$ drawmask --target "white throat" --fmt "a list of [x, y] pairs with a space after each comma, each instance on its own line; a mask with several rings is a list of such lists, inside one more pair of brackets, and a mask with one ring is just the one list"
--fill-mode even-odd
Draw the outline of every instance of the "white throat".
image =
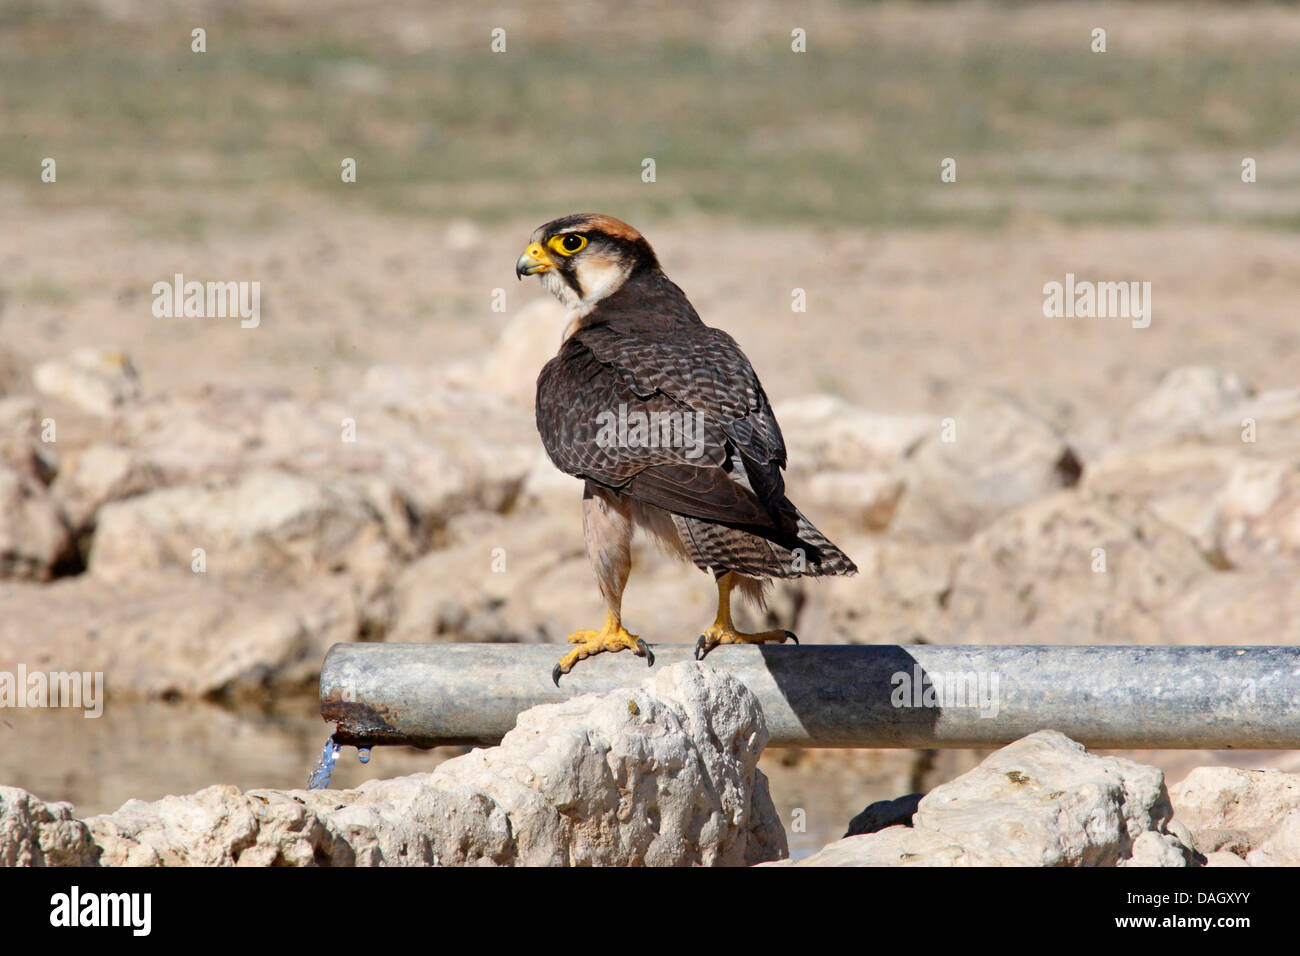
[[564, 339], [581, 327], [582, 321], [595, 307], [598, 303], [621, 287], [630, 275], [630, 265], [612, 257], [591, 259], [582, 263], [577, 270], [578, 284], [583, 291], [581, 296], [570, 286], [558, 272], [548, 270], [540, 275], [542, 285], [566, 308], [567, 318]]

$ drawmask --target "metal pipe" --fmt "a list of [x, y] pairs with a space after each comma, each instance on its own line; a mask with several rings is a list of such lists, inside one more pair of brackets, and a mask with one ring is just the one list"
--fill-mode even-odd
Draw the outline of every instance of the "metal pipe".
[[[1090, 747], [1125, 749], [1184, 748], [1300, 749], [1300, 647], [768, 645], [717, 647], [702, 664], [734, 675], [756, 695], [765, 713], [773, 747], [993, 748], [1041, 729], [1055, 729]], [[649, 674], [644, 660], [628, 654], [603, 654], [583, 662], [555, 688], [549, 675], [560, 648], [550, 645], [480, 644], [335, 644], [326, 657], [320, 679], [321, 715], [338, 726], [337, 741], [358, 746], [496, 744], [524, 709], [582, 694], [638, 685]], [[655, 670], [693, 658], [691, 644], [655, 645]]]

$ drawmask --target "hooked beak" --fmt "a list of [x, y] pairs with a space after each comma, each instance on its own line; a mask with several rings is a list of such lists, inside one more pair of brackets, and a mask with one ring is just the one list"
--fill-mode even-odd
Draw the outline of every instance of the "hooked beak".
[[517, 276], [521, 279], [527, 275], [533, 275], [553, 269], [554, 263], [543, 247], [538, 243], [531, 243], [517, 260], [516, 269]]

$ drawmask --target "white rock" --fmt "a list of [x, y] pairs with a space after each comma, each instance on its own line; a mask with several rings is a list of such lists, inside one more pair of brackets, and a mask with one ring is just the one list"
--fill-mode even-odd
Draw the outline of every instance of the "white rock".
[[395, 560], [399, 547], [385, 534], [383, 520], [368, 503], [367, 496], [350, 483], [339, 481], [316, 481], [279, 471], [256, 471], [232, 485], [214, 487], [184, 486], [156, 491], [108, 505], [100, 511], [89, 560], [90, 570], [105, 579], [118, 580], [142, 572], [193, 567], [195, 549], [203, 549], [206, 573], [227, 576], [282, 576], [294, 581], [345, 569], [364, 579], [381, 579]]
[[85, 821], [102, 849], [101, 866], [314, 866], [472, 864], [509, 862], [509, 824], [502, 812], [481, 795], [466, 791], [447, 791], [431, 784], [431, 775], [423, 774], [389, 781], [369, 781], [353, 791], [241, 791], [230, 785], [214, 786], [186, 796], [170, 796], [156, 802], [128, 801], [120, 810]]
[[107, 673], [113, 700], [158, 696], [256, 695], [264, 698], [269, 688], [297, 691], [314, 686], [325, 653], [334, 642], [354, 640], [361, 629], [362, 612], [350, 581], [336, 576], [320, 578], [298, 588], [279, 583], [227, 582], [223, 587], [206, 575], [180, 571], [133, 576], [128, 582], [108, 582], [93, 574], [64, 577], [46, 585], [0, 581], [0, 669], [12, 672], [20, 662], [35, 670], [39, 661], [74, 662], [77, 670]]
[[1181, 531], [1159, 520], [1131, 501], [1062, 491], [1003, 516], [968, 541], [954, 569], [945, 619], [930, 637], [937, 642], [990, 643], [1157, 643], [1162, 634], [1159, 610], [1179, 598], [1193, 581], [1211, 571], [1200, 552]]
[[532, 408], [535, 398], [537, 378], [542, 368], [559, 350], [566, 324], [565, 310], [550, 296], [528, 303], [508, 322], [483, 367], [478, 384], [482, 387], [501, 394], [526, 408]]
[[101, 865], [404, 865], [521, 864], [544, 865], [746, 865], [784, 857], [785, 838], [757, 762], [768, 733], [756, 699], [739, 681], [693, 662], [664, 669], [639, 688], [581, 697], [528, 710], [499, 746], [447, 761], [432, 773], [367, 783], [353, 791], [241, 791], [231, 786], [210, 787], [195, 794], [147, 803], [131, 800], [118, 811], [85, 821], [102, 851]]
[[1153, 432], [1158, 433], [1176, 432], [1189, 427], [1198, 427], [1211, 418], [1239, 405], [1254, 394], [1253, 387], [1237, 375], [1207, 366], [1189, 366], [1175, 369], [1166, 374], [1153, 394], [1130, 410], [1123, 418], [1123, 430], [1127, 433]]
[[122, 351], [114, 349], [83, 348], [66, 358], [42, 362], [33, 368], [33, 383], [38, 391], [60, 398], [90, 413], [101, 416], [111, 415], [121, 406], [140, 396], [139, 378], [129, 357]]
[[1011, 865], [1112, 865], [1132, 855], [1133, 843], [1143, 831], [1162, 831], [1173, 814], [1160, 770], [1120, 758], [1091, 755], [1080, 745], [1053, 731], [1040, 731], [995, 752], [972, 771], [931, 791], [921, 802], [914, 817], [915, 827], [939, 832], [977, 854]]
[[634, 690], [582, 697], [525, 711], [498, 748], [476, 751], [440, 765], [434, 778], [485, 792], [508, 812], [521, 863], [536, 865], [747, 865], [786, 856], [785, 836], [767, 792], [766, 777], [755, 767], [769, 734], [754, 695], [734, 678], [702, 665], [687, 662], [663, 669]]
[[1119, 758], [1090, 755], [1082, 746], [1053, 731], [1039, 731], [996, 751], [972, 770], [929, 792], [918, 804], [911, 828], [898, 826], [840, 841], [801, 862], [806, 865], [1083, 866], [1131, 865], [1186, 866], [1190, 853], [1168, 829], [1172, 811], [1160, 770]]
[[1187, 867], [1188, 849], [1172, 834], [1163, 834], [1152, 831], [1147, 831], [1140, 834], [1133, 843], [1131, 857], [1121, 861], [1119, 865], [1127, 867]]
[[904, 481], [893, 473], [877, 471], [854, 472], [824, 471], [816, 474], [800, 486], [798, 499], [818, 503], [845, 515], [858, 529], [866, 531], [882, 531], [889, 527], [904, 491]]
[[1293, 568], [1300, 559], [1300, 469], [1295, 462], [1261, 459], [1242, 461], [1235, 467], [1217, 498], [1214, 509], [1214, 546], [1219, 554], [1234, 567], [1281, 565]]
[[872, 834], [848, 837], [826, 847], [820, 851], [793, 863], [785, 861], [764, 865], [789, 865], [803, 867], [872, 867], [897, 866], [920, 867], [957, 867], [998, 865], [993, 861], [983, 858], [941, 834], [902, 826], [894, 826]]
[[125, 447], [113, 444], [99, 443], [68, 454], [51, 489], [72, 529], [85, 530], [92, 526], [98, 509], [107, 503], [153, 490], [161, 486], [164, 479], [162, 472], [145, 458]]
[[27, 362], [4, 346], [0, 346], [0, 396], [18, 395], [30, 390], [30, 372]]
[[1271, 866], [1294, 867], [1300, 866], [1300, 809], [1292, 809], [1281, 818], [1268, 836], [1258, 847], [1247, 854], [1246, 861], [1250, 866]]
[[1263, 842], [1284, 816], [1300, 808], [1300, 775], [1274, 770], [1247, 770], [1225, 767], [1199, 767], [1172, 789], [1170, 795], [1178, 820], [1192, 832], [1198, 850], [1204, 854], [1226, 849], [1243, 856]]
[[33, 474], [34, 464], [23, 471], [16, 470], [0, 461], [0, 578], [48, 580], [57, 564], [70, 555], [72, 544], [70, 533], [61, 516], [57, 504], [46, 488]]
[[940, 421], [930, 416], [913, 414], [905, 415], [873, 412], [831, 395], [808, 395], [781, 402], [773, 407], [786, 441], [792, 470], [814, 474], [824, 471], [858, 472], [889, 469], [914, 450], [926, 438], [938, 432]]
[[899, 469], [908, 486], [891, 527], [897, 531], [937, 540], [963, 540], [1009, 511], [1077, 482], [1081, 466], [1059, 432], [1009, 397], [989, 390], [976, 390], [952, 413], [952, 436], [945, 436], [939, 420]]
[[954, 565], [962, 553], [957, 545], [928, 542], [901, 541], [886, 535], [840, 536], [831, 530], [827, 532], [854, 560], [860, 569], [857, 576], [827, 580], [803, 579], [783, 583], [773, 590], [773, 605], [783, 595], [790, 594], [791, 615], [797, 609], [799, 631], [826, 643], [911, 643], [920, 635], [932, 640], [946, 626], [944, 604], [951, 590]]
[[0, 786], [0, 866], [94, 866], [99, 852], [85, 823], [73, 817], [73, 807], [67, 803], [45, 803], [20, 788]]

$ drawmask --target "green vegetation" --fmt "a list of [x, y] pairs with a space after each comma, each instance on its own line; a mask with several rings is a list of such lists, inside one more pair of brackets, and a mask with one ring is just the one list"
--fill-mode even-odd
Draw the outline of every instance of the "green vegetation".
[[[505, 56], [488, 53], [486, 38], [411, 54], [321, 17], [279, 29], [239, 19], [209, 22], [209, 53], [188, 52], [188, 26], [151, 24], [146, 31], [67, 12], [75, 7], [17, 2], [0, 19], [0, 179], [36, 187], [41, 157], [57, 158], [60, 186], [137, 210], [143, 219], [192, 236], [204, 225], [184, 225], [189, 207], [211, 213], [212, 197], [237, 191], [338, 191], [340, 159], [356, 157], [359, 181], [345, 200], [418, 215], [535, 219], [577, 206], [620, 210], [633, 219], [692, 210], [760, 221], [839, 222], [880, 226], [997, 225], [1022, 216], [1074, 223], [1225, 221], [1288, 229], [1300, 227], [1300, 165], [1267, 169], [1271, 202], [1241, 201], [1240, 158], [1293, 151], [1300, 142], [1300, 65], [1286, 46], [1241, 45], [1151, 54], [1024, 49], [994, 35], [973, 37], [957, 51], [916, 38], [864, 48], [843, 44], [796, 56], [780, 35], [736, 51], [681, 40], [530, 46], [517, 36]], [[939, 183], [940, 159], [957, 158], [959, 187]], [[640, 179], [642, 157], [657, 160], [657, 183]]]

